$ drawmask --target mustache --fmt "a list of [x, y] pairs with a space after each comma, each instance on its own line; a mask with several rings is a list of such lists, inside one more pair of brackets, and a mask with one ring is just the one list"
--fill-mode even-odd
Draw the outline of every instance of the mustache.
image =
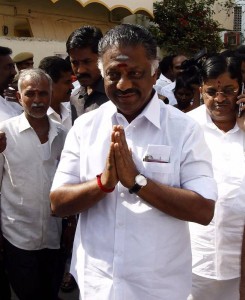
[[76, 74], [77, 80], [82, 79], [92, 78], [91, 77], [89, 73], [79, 73], [81, 74]]
[[223, 104], [227, 105], [225, 104], [229, 104], [231, 103], [227, 100], [225, 100], [221, 102], [216, 101], [214, 102], [214, 106], [225, 105]]
[[139, 94], [140, 92], [136, 89], [130, 88], [132, 89], [128, 89], [124, 91], [120, 90], [118, 90], [115, 92], [116, 96], [124, 96], [128, 94], [134, 93]]
[[31, 106], [31, 108], [42, 108], [46, 106], [42, 103], [33, 103]]

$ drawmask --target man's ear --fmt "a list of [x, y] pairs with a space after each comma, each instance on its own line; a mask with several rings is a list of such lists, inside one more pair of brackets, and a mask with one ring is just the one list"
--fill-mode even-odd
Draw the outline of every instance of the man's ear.
[[16, 96], [20, 104], [22, 105], [21, 95], [19, 91], [17, 91], [16, 94]]
[[152, 77], [153, 77], [154, 81], [154, 85], [155, 85], [158, 77], [158, 69], [157, 69]]

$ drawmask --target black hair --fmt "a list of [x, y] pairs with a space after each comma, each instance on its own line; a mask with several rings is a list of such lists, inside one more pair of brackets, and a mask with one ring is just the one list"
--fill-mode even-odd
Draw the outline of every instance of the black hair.
[[11, 55], [12, 54], [12, 50], [10, 48], [6, 47], [0, 46], [0, 56], [4, 56]]
[[98, 44], [103, 35], [100, 29], [94, 26], [82, 26], [71, 33], [66, 43], [66, 50], [69, 55], [70, 50], [76, 48], [85, 48], [89, 47], [94, 53], [98, 53]]
[[169, 55], [164, 57], [163, 57], [159, 64], [159, 69], [160, 71], [163, 75], [167, 73], [172, 65], [172, 61], [175, 56], [173, 55]]
[[149, 31], [145, 28], [143, 26], [131, 24], [121, 24], [109, 30], [101, 40], [99, 44], [99, 55], [100, 57], [111, 47], [115, 45], [124, 47], [131, 46], [136, 46], [140, 45], [144, 47], [146, 54], [147, 58], [151, 60], [155, 60], [157, 56], [157, 44], [155, 39]]
[[199, 84], [198, 75], [195, 77], [196, 76], [191, 76], [189, 72], [185, 72], [185, 71], [178, 75], [176, 79], [176, 83], [175, 87], [174, 92], [178, 90], [178, 89], [185, 88], [192, 91], [192, 92], [194, 91], [193, 84]]
[[238, 57], [234, 56], [228, 57], [226, 55], [218, 54], [217, 54], [210, 57], [205, 60], [202, 66], [201, 73], [202, 81], [204, 82], [210, 79], [215, 79], [222, 74], [226, 72], [228, 72], [229, 73], [231, 78], [237, 80], [240, 86], [242, 82], [241, 65], [241, 61]]
[[57, 82], [61, 77], [62, 76], [62, 72], [72, 72], [71, 66], [66, 60], [61, 58], [57, 56], [49, 56], [42, 59], [39, 64], [39, 68], [46, 72], [46, 73], [52, 78], [53, 82]]

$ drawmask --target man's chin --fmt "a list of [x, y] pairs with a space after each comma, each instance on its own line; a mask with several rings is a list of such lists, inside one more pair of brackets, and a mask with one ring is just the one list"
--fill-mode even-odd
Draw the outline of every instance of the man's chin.
[[93, 85], [92, 84], [91, 79], [78, 79], [79, 82], [81, 86], [86, 87]]

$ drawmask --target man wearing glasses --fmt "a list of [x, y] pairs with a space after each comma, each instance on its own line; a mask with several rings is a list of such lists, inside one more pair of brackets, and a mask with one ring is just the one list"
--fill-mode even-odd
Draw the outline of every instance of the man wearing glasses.
[[209, 225], [205, 227], [190, 222], [193, 262], [193, 276], [192, 295], [187, 299], [196, 300], [215, 300], [219, 299], [226, 300], [236, 300], [240, 299], [239, 293], [241, 248], [244, 223], [244, 216], [236, 213], [233, 207], [234, 201], [238, 196], [242, 179], [245, 175], [244, 147], [245, 143], [245, 132], [239, 128], [237, 121], [239, 102], [244, 101], [244, 95], [241, 95], [242, 91], [242, 78], [240, 65], [240, 61], [234, 57], [225, 57], [221, 55], [216, 55], [209, 58], [205, 61], [201, 71], [202, 79], [202, 83], [200, 90], [203, 98], [204, 104], [188, 114], [196, 120], [202, 127], [206, 141], [212, 153], [212, 162], [214, 174], [218, 187], [218, 199], [216, 203], [214, 216]]

